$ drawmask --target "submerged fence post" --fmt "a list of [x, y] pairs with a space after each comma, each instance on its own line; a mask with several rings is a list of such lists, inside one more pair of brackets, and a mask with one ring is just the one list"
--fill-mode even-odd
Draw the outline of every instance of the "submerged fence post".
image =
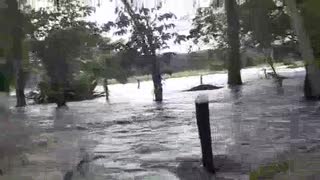
[[195, 102], [197, 123], [199, 134], [201, 144], [202, 154], [202, 159], [203, 165], [206, 169], [208, 171], [212, 173], [215, 173], [212, 150], [211, 135], [210, 125], [209, 116], [209, 104], [207, 95], [199, 95], [196, 100]]

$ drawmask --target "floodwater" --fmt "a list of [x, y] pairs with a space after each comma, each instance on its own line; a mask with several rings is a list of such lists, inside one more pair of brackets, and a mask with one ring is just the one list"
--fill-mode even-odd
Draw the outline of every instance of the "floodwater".
[[[160, 104], [152, 101], [152, 82], [141, 82], [141, 88], [137, 90], [137, 84], [115, 85], [110, 85], [110, 101], [106, 102], [104, 98], [85, 101], [68, 103], [69, 109], [56, 110], [54, 104], [44, 105], [33, 105], [19, 110], [12, 108], [12, 119], [22, 122], [28, 127], [32, 127], [34, 134], [43, 134], [54, 139], [54, 145], [41, 152], [43, 158], [34, 151], [28, 152], [30, 160], [44, 163], [30, 165], [28, 170], [20, 168], [20, 172], [41, 179], [45, 179], [50, 171], [56, 171], [64, 175], [68, 170], [75, 169], [78, 162], [85, 156], [103, 155], [104, 158], [91, 162], [87, 169], [88, 179], [195, 179], [191, 177], [187, 177], [188, 171], [192, 172], [194, 167], [187, 167], [183, 165], [192, 162], [198, 162], [201, 158], [201, 153], [195, 117], [194, 99], [200, 94], [208, 94], [210, 102], [210, 118], [212, 137], [213, 155], [224, 155], [230, 159], [241, 164], [241, 171], [231, 172], [233, 179], [243, 179], [242, 174], [267, 162], [279, 159], [284, 155], [292, 152], [292, 144], [297, 144], [305, 146], [313, 146], [320, 143], [319, 102], [305, 102], [303, 98], [302, 89], [304, 73], [303, 69], [281, 69], [280, 74], [289, 77], [283, 81], [282, 88], [272, 80], [261, 79], [262, 73], [256, 68], [242, 70], [243, 77], [245, 84], [241, 87], [230, 89], [226, 87], [218, 90], [191, 92], [181, 92], [199, 84], [199, 77], [193, 77], [170, 79], [164, 80], [164, 102]], [[225, 86], [227, 77], [226, 73], [204, 76], [204, 83]], [[33, 172], [39, 173], [35, 176]]]

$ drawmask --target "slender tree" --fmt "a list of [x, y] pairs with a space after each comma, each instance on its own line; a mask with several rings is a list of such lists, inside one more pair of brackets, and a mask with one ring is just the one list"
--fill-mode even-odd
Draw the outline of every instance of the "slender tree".
[[167, 41], [174, 38], [176, 43], [179, 43], [185, 39], [185, 36], [179, 34], [175, 32], [171, 33], [166, 30], [172, 29], [176, 26], [169, 21], [176, 17], [171, 13], [166, 13], [162, 14], [158, 12], [162, 6], [150, 9], [142, 7], [137, 10], [134, 10], [131, 4], [126, 0], [121, 0], [124, 6], [124, 10], [118, 10], [118, 20], [114, 23], [110, 22], [105, 26], [108, 31], [112, 25], [113, 26], [120, 30], [115, 33], [118, 35], [122, 35], [130, 32], [130, 38], [126, 46], [136, 51], [142, 59], [146, 59], [150, 62], [151, 66], [151, 71], [154, 88], [155, 101], [162, 102], [163, 98], [163, 91], [161, 75], [160, 66], [160, 61], [156, 54], [159, 49], [168, 48]]
[[[147, 27], [144, 31], [149, 33], [145, 35], [140, 34], [142, 35], [139, 36], [143, 39], [145, 48], [144, 47], [145, 54], [146, 56], [150, 56], [150, 58], [152, 62], [152, 78], [154, 86], [154, 90], [155, 100], [161, 102], [163, 99], [163, 92], [162, 81], [160, 71], [160, 65], [159, 60], [156, 56], [156, 47], [154, 46], [153, 39], [152, 30], [149, 24], [149, 23], [146, 24], [148, 25]], [[128, 1], [126, 0], [122, 0], [126, 10], [133, 21], [133, 24], [136, 30], [139, 31], [139, 29], [137, 29], [144, 25], [140, 23], [136, 17], [136, 14], [131, 7]], [[149, 47], [145, 46], [149, 43]]]

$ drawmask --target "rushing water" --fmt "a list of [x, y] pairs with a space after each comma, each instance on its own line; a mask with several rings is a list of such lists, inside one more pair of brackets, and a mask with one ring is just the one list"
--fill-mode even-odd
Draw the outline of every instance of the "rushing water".
[[[308, 103], [303, 101], [302, 86], [304, 73], [302, 69], [289, 70], [283, 69], [280, 73], [291, 78], [283, 80], [282, 88], [271, 80], [260, 79], [258, 69], [247, 69], [242, 71], [245, 83], [241, 88], [230, 89], [226, 87], [218, 90], [197, 92], [181, 92], [199, 84], [199, 77], [191, 77], [164, 80], [164, 102], [159, 104], [152, 101], [152, 82], [141, 82], [141, 88], [137, 90], [137, 84], [115, 85], [110, 85], [110, 102], [106, 103], [104, 98], [86, 101], [68, 103], [69, 110], [56, 110], [54, 105], [32, 105], [23, 110], [13, 110], [13, 118], [21, 120], [41, 131], [54, 136], [58, 145], [48, 156], [52, 155], [55, 162], [56, 170], [64, 172], [77, 165], [82, 150], [97, 155], [103, 155], [106, 157], [92, 163], [91, 171], [96, 176], [112, 179], [150, 179], [160, 176], [164, 179], [187, 179], [177, 173], [181, 164], [191, 161], [198, 161], [201, 157], [201, 152], [195, 118], [194, 100], [198, 94], [209, 94], [213, 150], [215, 155], [223, 154], [240, 163], [250, 169], [270, 160], [278, 158], [279, 154], [289, 151], [293, 142], [314, 143], [320, 140], [319, 105], [314, 102]], [[226, 86], [226, 73], [204, 76], [204, 82], [220, 86]]]

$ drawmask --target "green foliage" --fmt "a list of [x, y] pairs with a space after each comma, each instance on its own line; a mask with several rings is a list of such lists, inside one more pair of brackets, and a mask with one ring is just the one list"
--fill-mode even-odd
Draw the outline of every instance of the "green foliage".
[[91, 76], [86, 74], [79, 74], [82, 60], [93, 58], [93, 53], [102, 41], [100, 28], [94, 23], [83, 20], [90, 15], [94, 9], [88, 6], [83, 6], [78, 0], [61, 0], [59, 8], [53, 8], [41, 9], [38, 11], [30, 10], [27, 16], [32, 24], [29, 30], [31, 41], [31, 46], [33, 54], [36, 58], [40, 59], [48, 75], [49, 92], [47, 88], [42, 88], [42, 96], [50, 102], [61, 101], [57, 98], [64, 96], [68, 100], [87, 98], [92, 94], [96, 84]]
[[301, 4], [300, 4], [304, 21], [305, 27], [310, 38], [314, 52], [315, 57], [318, 58], [320, 57], [320, 26], [318, 22], [319, 22], [320, 18], [320, 13], [319, 11], [320, 5], [319, 1], [315, 0], [306, 0], [301, 2], [303, 3]]
[[226, 69], [226, 65], [222, 62], [212, 62], [210, 65], [210, 70], [215, 71], [221, 71]]
[[29, 30], [32, 37], [36, 39], [42, 39], [46, 37], [51, 33], [57, 30], [63, 29], [74, 28], [88, 29], [93, 32], [98, 34], [101, 30], [97, 27], [96, 23], [85, 21], [85, 18], [90, 16], [94, 11], [94, 7], [86, 6], [82, 5], [81, 1], [77, 0], [59, 0], [60, 4], [59, 8], [49, 7], [51, 8], [42, 8], [39, 10], [30, 10], [27, 14], [30, 21], [32, 25]]
[[222, 48], [227, 46], [227, 22], [226, 15], [222, 12], [217, 10], [216, 4], [215, 3], [211, 3], [210, 7], [199, 8], [197, 11], [195, 18], [193, 20], [193, 29], [190, 30], [190, 35], [187, 37], [192, 39], [195, 44], [202, 42], [208, 44], [212, 43], [214, 47], [215, 46], [215, 42], [217, 43], [216, 48]]
[[88, 75], [97, 80], [110, 79], [115, 79], [119, 82], [121, 83], [125, 83], [127, 82], [127, 78], [129, 75], [129, 71], [126, 67], [122, 66], [122, 60], [120, 54], [111, 55], [111, 52], [105, 51], [101, 51], [103, 52], [97, 52], [95, 57], [92, 59], [86, 60], [82, 60], [81, 63], [81, 71], [85, 72]]
[[104, 25], [104, 30], [108, 31], [112, 28], [118, 29], [114, 34], [121, 36], [126, 34], [130, 34], [130, 38], [124, 45], [125, 49], [135, 50], [137, 55], [149, 56], [153, 56], [156, 54], [156, 50], [169, 48], [167, 42], [173, 38], [175, 43], [179, 43], [187, 38], [186, 37], [177, 33], [171, 31], [176, 27], [171, 21], [177, 17], [172, 13], [160, 13], [161, 6], [155, 8], [149, 9], [143, 7], [134, 11], [131, 6], [126, 0], [122, 0], [125, 7], [116, 10], [118, 17], [115, 22], [110, 22]]
[[79, 73], [79, 75], [74, 79], [70, 83], [67, 89], [62, 89], [59, 91], [56, 89], [52, 89], [52, 85], [48, 81], [44, 81], [40, 82], [38, 86], [39, 90], [39, 94], [36, 93], [33, 97], [29, 97], [36, 101], [35, 102], [39, 104], [46, 103], [56, 103], [57, 99], [56, 98], [60, 95], [60, 91], [64, 91], [64, 97], [66, 101], [77, 101], [94, 98], [95, 97], [94, 92], [94, 90], [97, 85], [97, 84], [96, 80], [92, 78], [92, 77], [85, 73]]
[[28, 17], [33, 25], [30, 32], [32, 51], [36, 56], [37, 58], [41, 59], [48, 73], [49, 77], [55, 79], [58, 73], [60, 68], [66, 68], [60, 75], [65, 76], [61, 78], [66, 78], [68, 73], [72, 73], [69, 66], [77, 63], [78, 60], [82, 58], [87, 58], [91, 56], [92, 49], [96, 47], [102, 38], [99, 36], [100, 31], [98, 27], [95, 23], [85, 21], [84, 18], [88, 17], [92, 13], [94, 9], [88, 6], [83, 6], [76, 0], [60, 0], [60, 9], [53, 8], [41, 9], [38, 11], [32, 10], [28, 13]]
[[73, 100], [77, 100], [90, 99], [92, 96], [97, 85], [97, 83], [96, 79], [95, 79], [87, 73], [82, 73], [80, 72], [75, 78], [70, 86], [73, 88], [69, 90], [72, 92], [72, 97], [69, 99]]
[[44, 41], [33, 41], [33, 48], [35, 54], [36, 52], [37, 57], [41, 59], [47, 71], [48, 75], [52, 81], [57, 81], [57, 83], [61, 83], [67, 81], [70, 77], [73, 72], [76, 71], [76, 67], [80, 58], [85, 57], [90, 53], [91, 48], [95, 47], [95, 43], [92, 43], [92, 39], [98, 40], [95, 34], [91, 34], [89, 31], [81, 29], [77, 29], [73, 29], [57, 30], [50, 33], [48, 37], [46, 37]]
[[279, 173], [286, 172], [288, 171], [289, 167], [289, 162], [282, 162], [280, 163], [275, 163], [264, 166], [261, 167], [254, 171], [250, 173], [250, 180], [268, 179], [272, 179], [272, 177]]
[[[29, 49], [26, 39], [25, 25], [27, 24], [27, 19], [23, 11], [19, 9], [18, 0], [4, 0], [5, 5], [0, 10], [0, 57], [1, 61], [5, 61], [3, 65], [0, 65], [0, 71], [5, 75], [8, 86], [15, 87], [20, 89], [24, 89], [24, 80], [29, 70], [29, 57], [28, 53]], [[19, 97], [18, 100], [22, 96], [17, 96]], [[15, 67], [15, 73], [14, 70], [14, 65]]]
[[0, 74], [0, 92], [9, 92], [9, 83], [7, 77], [2, 68], [0, 64], [0, 71], [1, 69]]
[[[272, 0], [257, 1], [255, 0], [248, 0], [239, 5], [240, 13], [239, 12], [240, 20], [240, 37], [242, 46], [255, 46], [256, 44], [268, 41], [282, 40], [286, 38], [294, 39], [292, 36], [292, 31], [290, 25], [290, 20], [282, 5], [278, 5]], [[226, 16], [224, 12], [216, 6], [216, 2], [212, 2], [209, 7], [199, 8], [193, 21], [193, 28], [191, 29], [189, 38], [193, 39], [196, 44], [200, 42], [207, 44], [212, 44], [214, 48], [223, 48], [227, 47], [227, 25]]]

